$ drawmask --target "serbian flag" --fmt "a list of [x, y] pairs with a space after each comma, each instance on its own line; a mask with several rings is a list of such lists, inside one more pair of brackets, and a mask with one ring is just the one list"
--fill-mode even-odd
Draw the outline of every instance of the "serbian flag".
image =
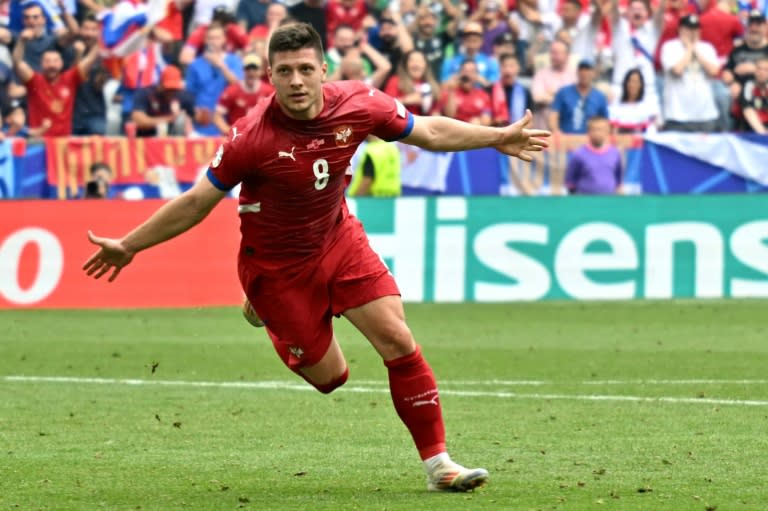
[[[32, 5], [36, 5], [40, 7], [46, 19], [47, 28], [50, 33], [65, 27], [61, 14], [61, 10], [55, 0], [11, 0], [9, 8], [9, 29], [14, 33], [19, 33], [24, 29], [23, 22], [23, 13], [24, 9]], [[64, 0], [65, 9], [74, 16], [77, 11], [77, 4], [75, 0]]]
[[102, 26], [102, 45], [112, 57], [124, 57], [142, 48], [145, 43], [151, 29], [166, 16], [168, 0], [150, 0], [146, 2], [139, 0], [120, 0], [113, 8], [100, 12], [100, 19]]

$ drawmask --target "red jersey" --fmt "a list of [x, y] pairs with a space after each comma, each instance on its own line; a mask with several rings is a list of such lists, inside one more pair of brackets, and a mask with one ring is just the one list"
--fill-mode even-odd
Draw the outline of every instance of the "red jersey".
[[367, 13], [367, 8], [364, 0], [357, 0], [355, 4], [350, 8], [345, 7], [339, 0], [330, 0], [326, 5], [326, 23], [328, 38], [331, 39], [337, 27], [341, 25], [347, 25], [357, 32], [362, 28], [362, 23]]
[[227, 140], [219, 149], [207, 173], [209, 180], [218, 188], [226, 191], [241, 183], [239, 210], [241, 218], [242, 250], [263, 270], [278, 270], [320, 255], [335, 237], [337, 229], [348, 215], [344, 195], [350, 160], [358, 145], [371, 133], [388, 141], [408, 136], [413, 126], [413, 117], [397, 100], [359, 81], [324, 83], [322, 87], [324, 106], [318, 116], [308, 121], [296, 120], [283, 113], [274, 95], [270, 100], [261, 101], [233, 126]]
[[40, 73], [35, 72], [26, 84], [28, 97], [29, 128], [40, 128], [45, 118], [51, 121], [51, 128], [45, 132], [45, 136], [64, 136], [71, 135], [74, 103], [77, 89], [82, 82], [82, 78], [77, 67], [72, 67], [59, 75], [53, 82], [48, 82]]
[[[456, 111], [455, 118], [469, 123], [474, 118], [484, 114], [491, 114], [492, 109], [490, 97], [486, 91], [480, 88], [473, 88], [470, 92], [466, 92], [459, 87], [454, 90], [456, 106]], [[448, 95], [450, 91], [446, 89], [441, 94], [440, 104], [443, 111], [448, 100]]]
[[246, 91], [241, 83], [234, 83], [229, 85], [223, 92], [218, 101], [217, 110], [225, 116], [229, 125], [233, 124], [247, 113], [248, 110], [257, 104], [259, 100], [270, 95], [274, 92], [274, 87], [269, 83], [262, 80], [257, 91]]
[[[226, 47], [227, 52], [234, 52], [245, 49], [249, 42], [248, 36], [244, 29], [235, 23], [230, 23], [225, 26], [226, 43]], [[199, 53], [203, 51], [205, 46], [205, 37], [209, 25], [201, 25], [192, 31], [184, 44], [193, 48]]]
[[734, 48], [734, 39], [742, 36], [744, 32], [744, 27], [738, 15], [725, 12], [714, 6], [705, 11], [700, 15], [701, 33], [701, 40], [711, 43], [715, 48], [718, 56], [723, 63]]

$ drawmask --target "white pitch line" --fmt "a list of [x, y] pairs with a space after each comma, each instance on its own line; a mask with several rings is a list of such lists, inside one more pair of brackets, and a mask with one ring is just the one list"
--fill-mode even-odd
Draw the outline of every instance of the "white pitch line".
[[[96, 384], [142, 386], [168, 386], [224, 388], [314, 391], [314, 388], [306, 384], [277, 381], [253, 381], [223, 382], [171, 380], [114, 379], [108, 378], [58, 377], [35, 376], [3, 376], [2, 380], [7, 382]], [[749, 400], [708, 398], [674, 397], [662, 396], [658, 397], [619, 395], [596, 395], [529, 393], [452, 390], [441, 389], [440, 394], [449, 396], [472, 397], [487, 397], [521, 399], [557, 400], [599, 401], [692, 404], [755, 406], [768, 406], [768, 400]], [[378, 387], [345, 386], [340, 391], [359, 393], [389, 393], [388, 388]]]
[[[537, 386], [560, 385], [646, 385], [768, 385], [768, 379], [658, 379], [596, 380], [570, 381], [536, 380], [493, 380], [452, 380], [438, 381], [439, 384], [478, 386]], [[381, 384], [383, 381], [371, 380], [356, 380], [356, 383], [367, 385]]]

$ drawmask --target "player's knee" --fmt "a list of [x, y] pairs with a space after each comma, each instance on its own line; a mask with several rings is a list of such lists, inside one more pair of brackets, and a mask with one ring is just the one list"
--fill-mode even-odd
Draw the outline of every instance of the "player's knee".
[[376, 341], [378, 351], [383, 354], [386, 358], [394, 358], [407, 355], [413, 352], [415, 348], [415, 341], [410, 330], [404, 321], [393, 322], [393, 323], [382, 329]]
[[319, 384], [310, 382], [319, 391], [324, 394], [328, 394], [332, 392], [336, 389], [342, 386], [348, 380], [349, 371], [346, 367], [344, 371], [341, 375], [330, 382], [322, 384]]

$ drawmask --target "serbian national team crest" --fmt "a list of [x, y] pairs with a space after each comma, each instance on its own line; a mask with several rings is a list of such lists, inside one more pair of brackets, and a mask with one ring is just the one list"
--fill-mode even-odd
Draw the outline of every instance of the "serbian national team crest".
[[222, 160], [224, 150], [223, 145], [220, 145], [212, 161], [211, 165], [213, 168], [217, 168], [220, 164]]
[[353, 131], [351, 127], [347, 125], [343, 125], [334, 129], [334, 139], [337, 146], [341, 147], [345, 147], [351, 144]]

